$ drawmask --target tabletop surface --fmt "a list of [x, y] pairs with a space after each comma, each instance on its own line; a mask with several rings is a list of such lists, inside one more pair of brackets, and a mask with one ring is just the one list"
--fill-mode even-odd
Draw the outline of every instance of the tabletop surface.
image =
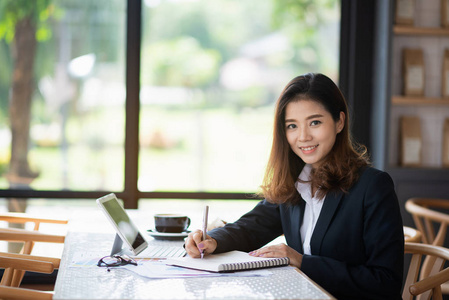
[[[94, 258], [108, 255], [112, 246], [115, 234], [112, 228], [107, 232], [101, 232], [98, 227], [92, 226], [90, 230], [77, 230], [76, 226], [72, 226], [66, 237], [61, 263], [55, 286], [54, 299], [335, 299], [301, 272], [294, 268], [270, 268], [272, 275], [265, 277], [206, 277], [163, 279], [152, 279], [144, 277], [125, 269], [113, 269], [109, 272], [104, 268], [94, 267], [71, 267], [70, 263], [76, 253], [87, 253]], [[148, 236], [147, 239], [150, 245], [182, 245], [183, 241], [160, 241]], [[102, 220], [100, 216], [89, 220]]]

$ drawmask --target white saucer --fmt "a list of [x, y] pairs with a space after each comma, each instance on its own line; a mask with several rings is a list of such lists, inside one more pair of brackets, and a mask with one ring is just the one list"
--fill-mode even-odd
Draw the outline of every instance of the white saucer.
[[168, 233], [158, 232], [155, 230], [150, 230], [152, 229], [148, 230], [147, 231], [150, 236], [151, 236], [156, 239], [167, 240], [180, 240], [186, 238], [190, 232], [191, 231], [187, 231], [179, 233]]

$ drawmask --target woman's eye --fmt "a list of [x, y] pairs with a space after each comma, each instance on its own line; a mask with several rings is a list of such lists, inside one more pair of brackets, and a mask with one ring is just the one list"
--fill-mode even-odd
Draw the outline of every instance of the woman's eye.
[[321, 121], [315, 120], [316, 121], [312, 121], [310, 124], [311, 126], [315, 126], [321, 124]]
[[296, 125], [294, 124], [288, 124], [286, 127], [287, 129], [291, 129], [296, 128]]

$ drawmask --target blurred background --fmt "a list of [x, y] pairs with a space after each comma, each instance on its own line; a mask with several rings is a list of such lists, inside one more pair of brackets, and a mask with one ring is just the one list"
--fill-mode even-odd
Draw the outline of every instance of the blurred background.
[[[60, 205], [66, 195], [60, 191], [117, 192], [127, 199], [130, 187], [125, 184], [127, 177], [137, 176], [133, 189], [135, 197], [131, 200], [125, 199], [125, 206], [134, 207], [142, 198], [140, 192], [179, 192], [208, 193], [201, 198], [227, 198], [227, 194], [239, 193], [250, 194], [257, 192], [262, 179], [271, 144], [273, 113], [274, 104], [283, 87], [295, 76], [309, 72], [323, 72], [338, 82], [340, 19], [340, 4], [338, 0], [300, 1], [276, 0], [265, 1], [253, 0], [146, 0], [142, 1], [108, 0], [87, 1], [71, 0], [1, 0], [0, 9], [0, 189], [44, 191], [48, 193], [52, 205]], [[134, 17], [140, 20], [138, 38], [140, 55], [137, 73], [138, 99], [137, 113], [126, 112], [129, 95], [131, 59], [129, 23]], [[138, 145], [137, 158], [125, 150], [127, 118], [137, 120]], [[23, 210], [23, 199], [3, 198], [13, 211]], [[137, 166], [129, 170], [124, 166], [127, 159], [137, 160]], [[139, 2], [138, 16], [133, 16], [129, 6]], [[66, 198], [95, 198], [90, 194], [80, 193]], [[36, 201], [47, 204], [44, 192]], [[168, 194], [162, 198], [177, 198]]]

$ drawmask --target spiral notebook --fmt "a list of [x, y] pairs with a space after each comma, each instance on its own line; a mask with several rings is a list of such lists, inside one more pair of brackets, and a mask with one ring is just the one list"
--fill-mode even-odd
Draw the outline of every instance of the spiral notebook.
[[245, 252], [237, 251], [224, 252], [226, 253], [208, 255], [201, 259], [197, 258], [185, 257], [168, 258], [165, 262], [165, 264], [188, 268], [213, 272], [231, 272], [255, 269], [283, 266], [289, 265], [289, 257], [277, 258], [272, 258], [254, 257]]

